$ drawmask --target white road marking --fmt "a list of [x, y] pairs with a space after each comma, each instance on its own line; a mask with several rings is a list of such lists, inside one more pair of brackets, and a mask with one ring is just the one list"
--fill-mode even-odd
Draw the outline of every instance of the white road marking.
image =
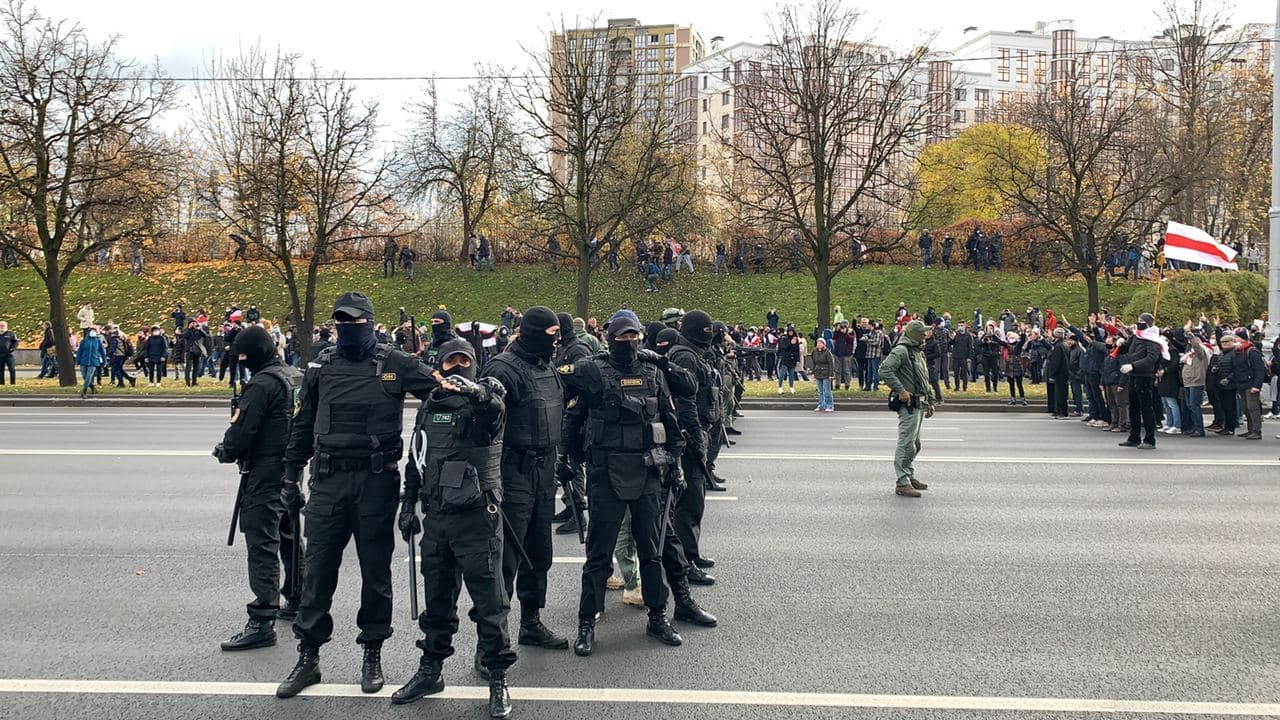
[[85, 425], [89, 425], [89, 421], [49, 421], [33, 420], [11, 421], [4, 421], [0, 420], [0, 425]]
[[223, 412], [213, 413], [182, 413], [140, 412], [133, 413], [121, 412], [62, 412], [53, 407], [50, 411], [42, 412], [0, 412], [0, 417], [47, 416], [53, 415], [63, 417], [113, 417], [152, 418], [163, 419], [180, 417], [187, 418], [225, 418], [229, 415]]
[[[895, 434], [897, 429], [895, 424], [883, 424], [879, 425], [846, 425], [843, 429], [868, 430], [892, 430]], [[960, 427], [937, 426], [931, 424], [924, 426], [931, 430], [940, 431], [961, 431]]]
[[[896, 435], [888, 437], [843, 436], [833, 436], [829, 439], [837, 441], [883, 441], [896, 442]], [[965, 442], [965, 439], [953, 438], [933, 438], [926, 436], [921, 437], [922, 442], [931, 443], [935, 442], [952, 443]]]
[[211, 457], [210, 451], [198, 450], [144, 450], [122, 449], [70, 449], [26, 448], [22, 449], [14, 448], [0, 448], [0, 456], [83, 456], [106, 457]]
[[[779, 707], [821, 707], [871, 709], [913, 709], [947, 711], [990, 711], [1082, 713], [1176, 714], [1202, 716], [1266, 717], [1280, 715], [1280, 703], [1215, 702], [1071, 698], [893, 695], [830, 693], [607, 688], [524, 687], [514, 686], [509, 690], [514, 701], [724, 705]], [[55, 693], [115, 695], [274, 696], [276, 683], [10, 679], [0, 679], [0, 693]], [[318, 684], [304, 690], [301, 696], [378, 699], [383, 703], [395, 689], [389, 686], [374, 694], [363, 694], [358, 685]], [[487, 686], [452, 686], [424, 700], [485, 700], [488, 696]]]
[[[1106, 457], [1044, 457], [1031, 454], [1025, 457], [981, 456], [938, 456], [926, 454], [916, 457], [915, 462], [1014, 464], [1115, 465], [1138, 465], [1165, 466], [1188, 465], [1215, 465], [1249, 467], [1280, 467], [1280, 461], [1263, 459], [1183, 458], [1140, 457], [1132, 458]], [[719, 460], [800, 460], [823, 461], [876, 461], [891, 462], [893, 457], [884, 455], [766, 453], [741, 453], [729, 451], [720, 453]], [[922, 439], [927, 447], [929, 441], [927, 437]]]
[[[584, 563], [586, 559], [585, 557], [571, 556], [555, 556], [552, 560], [553, 564], [575, 564], [580, 565]], [[402, 558], [402, 562], [407, 563], [411, 560], [407, 556]], [[418, 564], [421, 564], [421, 558], [417, 557]]]

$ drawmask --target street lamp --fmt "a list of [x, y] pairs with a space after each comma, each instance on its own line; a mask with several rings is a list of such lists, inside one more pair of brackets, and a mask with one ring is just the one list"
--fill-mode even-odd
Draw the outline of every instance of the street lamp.
[[1273, 42], [1271, 47], [1273, 74], [1273, 98], [1271, 184], [1271, 204], [1269, 215], [1268, 289], [1267, 320], [1264, 332], [1268, 337], [1273, 337], [1278, 333], [1272, 328], [1280, 328], [1280, 105], [1280, 22], [1280, 0], [1278, 0], [1276, 23], [1273, 29]]

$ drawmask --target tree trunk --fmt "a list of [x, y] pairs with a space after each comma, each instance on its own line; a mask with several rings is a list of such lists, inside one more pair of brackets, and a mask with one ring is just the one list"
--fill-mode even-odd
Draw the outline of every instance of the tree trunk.
[[580, 248], [578, 254], [576, 291], [575, 296], [575, 308], [578, 317], [587, 318], [589, 314], [590, 283], [592, 268], [584, 250]]
[[1094, 313], [1098, 312], [1100, 307], [1100, 300], [1098, 276], [1098, 272], [1095, 268], [1092, 272], [1085, 272], [1085, 279], [1087, 290], [1089, 312]]
[[315, 310], [318, 274], [317, 256], [313, 255], [313, 259], [309, 265], [303, 301], [302, 315], [307, 330], [305, 334], [307, 341], [307, 353], [306, 357], [310, 357], [310, 346], [311, 330], [315, 325]]
[[817, 293], [817, 317], [818, 329], [823, 329], [830, 326], [831, 288], [832, 277], [825, 261], [818, 263], [815, 267], [813, 275], [815, 281]]
[[50, 320], [55, 341], [56, 355], [58, 363], [58, 378], [60, 387], [68, 387], [76, 385], [76, 365], [72, 351], [68, 333], [63, 286], [58, 272], [47, 273], [46, 286], [50, 303]]
[[460, 247], [459, 260], [466, 264], [469, 260], [469, 254], [468, 249], [469, 239], [473, 231], [471, 215], [468, 207], [464, 204], [462, 210], [462, 241]]

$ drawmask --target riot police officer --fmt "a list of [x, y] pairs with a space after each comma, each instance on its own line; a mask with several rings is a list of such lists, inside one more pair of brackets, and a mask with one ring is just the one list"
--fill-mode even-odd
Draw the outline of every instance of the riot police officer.
[[587, 557], [583, 570], [578, 632], [573, 651], [582, 657], [593, 653], [596, 616], [603, 610], [606, 585], [612, 566], [612, 555], [623, 516], [629, 508], [639, 562], [644, 603], [648, 611], [647, 634], [670, 646], [683, 643], [664, 615], [668, 591], [662, 580], [663, 567], [659, 556], [660, 492], [664, 483], [682, 483], [676, 462], [684, 447], [667, 383], [656, 365], [639, 359], [641, 324], [633, 313], [623, 310], [612, 316], [607, 327], [608, 353], [584, 359], [561, 373], [573, 390], [573, 400], [587, 411], [566, 414], [564, 434], [571, 458], [586, 458], [591, 519], [587, 541]]
[[358, 644], [363, 645], [362, 690], [373, 694], [382, 687], [381, 645], [392, 633], [391, 567], [400, 484], [397, 464], [402, 452], [402, 418], [405, 393], [425, 399], [440, 383], [419, 360], [375, 339], [374, 306], [363, 294], [348, 291], [338, 298], [333, 313], [338, 335], [336, 346], [324, 351], [306, 368], [300, 400], [284, 457], [285, 475], [282, 497], [288, 509], [303, 505], [298, 484], [303, 466], [314, 456], [305, 513], [306, 570], [299, 616], [293, 625], [299, 652], [297, 664], [277, 690], [277, 697], [287, 698], [320, 681], [319, 648], [331, 638], [333, 623], [330, 611], [344, 549], [353, 536], [359, 555], [362, 586]]
[[430, 320], [432, 338], [422, 354], [423, 363], [433, 370], [439, 365], [439, 350], [446, 343], [457, 338], [453, 325], [451, 314], [442, 308], [436, 311]]
[[[517, 339], [485, 365], [482, 376], [494, 378], [504, 386], [507, 417], [502, 449], [501, 470], [503, 490], [501, 507], [507, 532], [503, 564], [504, 586], [510, 598], [513, 592], [520, 602], [521, 618], [518, 642], [523, 645], [554, 649], [568, 649], [568, 640], [552, 632], [541, 622], [540, 613], [546, 602], [547, 576], [553, 559], [552, 528], [555, 500], [555, 464], [564, 408], [563, 389], [552, 360], [559, 329], [557, 314], [544, 306], [531, 307], [523, 316]], [[518, 548], [524, 549], [525, 558], [521, 557]]]
[[[418, 670], [410, 681], [392, 695], [392, 704], [404, 704], [443, 690], [442, 662], [454, 653], [451, 640], [458, 627], [457, 600], [464, 581], [473, 604], [470, 617], [476, 623], [483, 664], [490, 678], [490, 717], [503, 719], [512, 713], [505, 671], [517, 658], [510, 646], [507, 619], [510, 607], [501, 572], [503, 533], [497, 504], [502, 500], [500, 465], [505, 418], [504, 387], [491, 377], [475, 382], [477, 366], [474, 347], [464, 339], [454, 339], [439, 347], [440, 371], [463, 390], [459, 394], [437, 388], [419, 410], [414, 427], [413, 454], [406, 468], [404, 490], [398, 524], [406, 543], [421, 530], [421, 571], [425, 587], [425, 604], [417, 622], [425, 637], [416, 643], [423, 651]], [[425, 520], [420, 524], [414, 508], [420, 498]]]
[[[299, 539], [290, 514], [286, 513], [280, 497], [284, 455], [301, 373], [283, 364], [276, 354], [274, 341], [266, 330], [254, 325], [239, 333], [232, 347], [242, 366], [250, 370], [252, 378], [245, 386], [232, 420], [214, 454], [222, 463], [239, 462], [242, 486], [240, 494], [239, 524], [247, 549], [249, 587], [255, 599], [246, 606], [249, 618], [244, 630], [220, 645], [225, 652], [274, 646], [276, 642], [275, 621], [277, 617], [288, 620], [296, 616], [302, 568], [293, 561], [302, 554], [294, 545]], [[280, 583], [281, 560], [285, 570], [284, 591]], [[282, 593], [286, 601], [282, 608], [278, 605]]]
[[[573, 333], [571, 315], [561, 312], [558, 316], [559, 329], [559, 343], [555, 351], [553, 364], [558, 368], [570, 367], [578, 361], [593, 354], [590, 347]], [[582, 499], [586, 496], [585, 479], [581, 464], [572, 464], [568, 462], [562, 446], [558, 457], [556, 469], [558, 482], [563, 484], [567, 481], [575, 494]], [[571, 534], [579, 532], [579, 525], [570, 494], [566, 492], [562, 498], [565, 507], [553, 517], [553, 521], [563, 523], [555, 529], [555, 534]]]
[[711, 360], [713, 353], [711, 346], [714, 334], [713, 323], [709, 315], [702, 310], [693, 310], [685, 315], [682, 322], [679, 341], [667, 351], [671, 362], [689, 371], [697, 381], [698, 389], [691, 403], [677, 398], [689, 443], [681, 461], [689, 486], [677, 503], [675, 527], [690, 566], [688, 578], [693, 584], [711, 585], [716, 579], [704, 571], [714, 566], [714, 560], [702, 555], [700, 545], [700, 527], [705, 509], [705, 492], [709, 483], [713, 483], [706, 460], [712, 440], [710, 434], [720, 418], [720, 391], [716, 381], [716, 372]]

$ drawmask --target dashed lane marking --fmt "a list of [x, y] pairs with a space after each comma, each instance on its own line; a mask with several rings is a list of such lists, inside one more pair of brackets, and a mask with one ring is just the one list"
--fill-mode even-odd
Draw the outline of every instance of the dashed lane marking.
[[[820, 707], [870, 709], [910, 709], [948, 711], [991, 711], [1079, 713], [1126, 713], [1143, 715], [1172, 714], [1199, 716], [1269, 717], [1280, 715], [1280, 703], [1217, 702], [1059, 698], [852, 694], [844, 693], [776, 692], [702, 690], [540, 687], [511, 687], [512, 700], [521, 701], [761, 706], [766, 707]], [[125, 681], [96, 680], [0, 679], [0, 693], [108, 695], [260, 696], [274, 696], [276, 683]], [[384, 703], [394, 690], [390, 685], [375, 694], [363, 694], [358, 685], [318, 684], [304, 690], [301, 696], [377, 699]], [[422, 702], [429, 703], [434, 699], [483, 701], [488, 698], [488, 687], [452, 686]]]
[[[1031, 453], [1022, 457], [969, 455], [965, 456], [943, 456], [926, 454], [915, 457], [916, 463], [1015, 464], [1022, 465], [1031, 464], [1097, 465], [1204, 466], [1280, 467], [1280, 461], [1267, 459], [1182, 458], [1154, 457], [1146, 453], [1141, 457], [1044, 457]], [[892, 455], [833, 454], [745, 453], [729, 451], [720, 453], [719, 460], [783, 460], [892, 462]], [[922, 439], [927, 448], [929, 437]], [[1137, 455], [1141, 452], [1135, 450], [1133, 454]]]

